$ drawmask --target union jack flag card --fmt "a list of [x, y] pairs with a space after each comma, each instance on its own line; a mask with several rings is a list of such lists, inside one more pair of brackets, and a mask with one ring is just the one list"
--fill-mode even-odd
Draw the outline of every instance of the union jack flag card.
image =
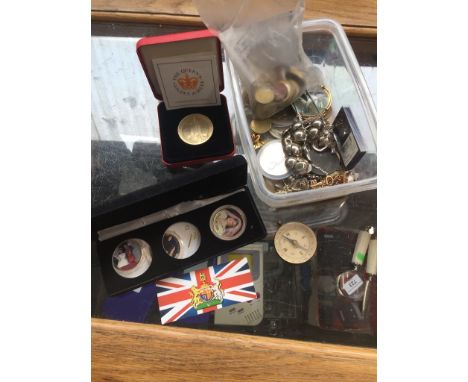
[[157, 295], [162, 325], [184, 318], [198, 315], [223, 308], [237, 303], [251, 301], [257, 297], [247, 259], [245, 257], [222, 264], [216, 265], [160, 280], [156, 282]]

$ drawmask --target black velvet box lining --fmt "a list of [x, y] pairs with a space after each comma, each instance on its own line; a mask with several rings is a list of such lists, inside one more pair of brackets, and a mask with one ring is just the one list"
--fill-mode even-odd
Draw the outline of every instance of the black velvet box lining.
[[[158, 222], [98, 243], [97, 247], [103, 276], [107, 291], [111, 295], [130, 290], [168, 274], [178, 271], [204, 261], [211, 257], [228, 253], [249, 243], [263, 239], [267, 233], [248, 189], [242, 190], [214, 203], [175, 217]], [[123, 241], [132, 238], [142, 239], [150, 245], [152, 252], [152, 262], [147, 271], [138, 277], [130, 279], [119, 276], [112, 267], [112, 255], [116, 247]], [[165, 253], [162, 247], [162, 236], [166, 229], [172, 224], [178, 222], [189, 222], [193, 224], [199, 229], [201, 236], [201, 245], [197, 252], [189, 258], [179, 260], [171, 257]], [[246, 230], [239, 238], [229, 241], [219, 239], [212, 234], [209, 223], [212, 213], [219, 207], [224, 205], [234, 205], [240, 208], [246, 215]]]
[[204, 199], [214, 196], [230, 193], [245, 186], [247, 182], [247, 163], [244, 157], [239, 155], [224, 160], [205, 164], [198, 168], [188, 170], [174, 178], [161, 183], [150, 186], [123, 196], [92, 209], [92, 237], [97, 241], [97, 231], [130, 221], [168, 208], [184, 201]]
[[[166, 163], [176, 165], [179, 163], [189, 162], [206, 159], [213, 159], [232, 155], [234, 148], [233, 136], [229, 116], [226, 99], [222, 94], [221, 96], [221, 105], [216, 106], [187, 108], [172, 110], [167, 110], [163, 102], [158, 105], [158, 111], [160, 131], [162, 154], [163, 159]], [[208, 117], [213, 122], [213, 134], [207, 142], [199, 145], [190, 145], [182, 141], [178, 134], [178, 126], [181, 120], [186, 116], [195, 113], [199, 113]]]
[[[155, 185], [124, 196], [113, 202], [92, 210], [92, 236], [97, 244], [97, 251], [106, 288], [111, 295], [130, 290], [170, 273], [178, 272], [187, 267], [204, 261], [211, 257], [231, 252], [240, 247], [265, 238], [266, 230], [247, 186], [247, 162], [243, 156], [238, 155], [225, 160], [206, 164], [170, 181]], [[119, 276], [112, 267], [112, 253], [119, 243], [130, 238], [139, 238], [144, 240], [150, 245], [153, 257], [151, 265], [145, 273], [138, 277], [130, 279]], [[238, 192], [212, 204], [163, 221], [152, 224], [103, 241], [98, 241], [98, 231], [131, 221], [171, 207], [185, 201], [198, 200], [231, 193], [238, 190]], [[162, 250], [162, 234], [172, 224], [180, 221], [192, 222], [201, 232], [201, 246], [193, 256], [182, 260], [173, 259]], [[224, 241], [217, 238], [211, 233], [209, 222], [212, 212], [220, 206], [227, 204], [236, 205], [246, 214], [247, 228], [239, 238], [231, 241]]]

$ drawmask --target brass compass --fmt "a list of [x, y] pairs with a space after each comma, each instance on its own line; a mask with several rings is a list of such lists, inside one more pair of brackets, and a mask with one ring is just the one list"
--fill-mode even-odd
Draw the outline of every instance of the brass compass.
[[274, 240], [274, 245], [279, 256], [284, 260], [293, 264], [300, 264], [305, 262], [312, 258], [312, 256], [316, 253], [317, 243], [316, 235], [309, 227], [302, 223], [298, 222], [290, 222], [281, 226], [276, 233]]

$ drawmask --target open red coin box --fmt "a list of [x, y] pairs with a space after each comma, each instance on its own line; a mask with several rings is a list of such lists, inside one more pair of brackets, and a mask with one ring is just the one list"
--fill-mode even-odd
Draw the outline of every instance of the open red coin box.
[[[141, 38], [137, 43], [137, 53], [155, 98], [165, 101], [159, 103], [157, 110], [159, 121], [161, 144], [161, 155], [163, 163], [169, 167], [189, 166], [230, 157], [234, 154], [235, 148], [226, 99], [221, 93], [224, 88], [223, 70], [220, 45], [219, 39], [209, 30], [196, 31]], [[206, 142], [195, 145], [188, 144], [181, 139], [178, 132], [178, 127], [183, 118], [191, 114], [202, 114], [210, 119], [213, 125], [213, 134]]]
[[[207, 164], [161, 184], [157, 184], [124, 196], [117, 200], [92, 211], [92, 234], [96, 247], [105, 286], [110, 295], [130, 290], [168, 274], [173, 274], [215, 256], [226, 254], [253, 242], [261, 240], [266, 236], [266, 230], [247, 185], [247, 163], [244, 157], [238, 155], [228, 159]], [[113, 263], [114, 251], [124, 242], [131, 239], [145, 240], [151, 250], [151, 265], [138, 277], [127, 278], [118, 274]], [[163, 236], [169, 226], [178, 222], [189, 222], [199, 229], [201, 240], [199, 249], [190, 257], [183, 259], [177, 259], [167, 254], [163, 247]], [[232, 240], [223, 240], [214, 235], [210, 227], [210, 221], [216, 209], [226, 205], [235, 206], [245, 214], [245, 229], [240, 236]], [[205, 200], [210, 197], [210, 203], [174, 215], [166, 213], [171, 207], [178, 206], [180, 211], [181, 203]], [[164, 210], [164, 219], [152, 222], [152, 216]]]

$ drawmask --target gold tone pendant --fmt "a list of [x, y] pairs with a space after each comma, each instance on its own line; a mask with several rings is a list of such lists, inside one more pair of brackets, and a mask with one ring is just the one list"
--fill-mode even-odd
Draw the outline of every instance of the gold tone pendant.
[[261, 136], [260, 135], [253, 132], [252, 131], [251, 136], [254, 148], [256, 150], [260, 149], [265, 143], [261, 138]]

